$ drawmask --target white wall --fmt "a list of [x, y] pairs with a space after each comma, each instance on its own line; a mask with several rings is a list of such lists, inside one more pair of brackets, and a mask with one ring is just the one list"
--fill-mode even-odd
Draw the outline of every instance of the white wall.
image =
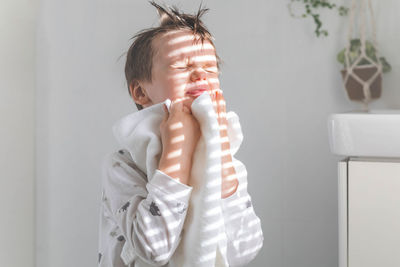
[[0, 266], [21, 267], [32, 266], [34, 261], [34, 173], [35, 167], [34, 152], [35, 144], [34, 135], [35, 115], [34, 110], [35, 90], [35, 26], [37, 2], [20, 0], [1, 0], [0, 5], [0, 120], [1, 125], [0, 132], [0, 208], [1, 212], [0, 219]]
[[[346, 20], [325, 11], [323, 19], [331, 36], [317, 40], [313, 33], [314, 25], [310, 20], [297, 20], [290, 17], [286, 5], [288, 1], [268, 1], [262, 0], [234, 1], [203, 1], [212, 10], [203, 18], [216, 39], [217, 50], [225, 63], [222, 70], [221, 85], [228, 103], [228, 110], [234, 110], [239, 114], [245, 138], [237, 157], [247, 165], [250, 192], [256, 212], [261, 219], [265, 238], [263, 249], [251, 266], [293, 267], [337, 267], [337, 162], [340, 158], [330, 154], [326, 123], [329, 114], [360, 108], [359, 104], [348, 101], [341, 83], [336, 54], [343, 46], [346, 34]], [[117, 148], [110, 127], [120, 117], [136, 110], [127, 93], [123, 70], [125, 57], [117, 58], [129, 48], [131, 37], [140, 30], [157, 24], [157, 14], [147, 1], [41, 0], [38, 29], [37, 140], [37, 267], [95, 266], [97, 260], [98, 218], [100, 199], [100, 164], [104, 155]], [[382, 52], [393, 66], [393, 71], [385, 77], [382, 99], [372, 103], [372, 108], [400, 108], [399, 75], [399, 23], [395, 21], [400, 9], [400, 1], [385, 1], [377, 8], [378, 34]], [[177, 5], [186, 11], [196, 12], [200, 0], [192, 1], [164, 1]]]

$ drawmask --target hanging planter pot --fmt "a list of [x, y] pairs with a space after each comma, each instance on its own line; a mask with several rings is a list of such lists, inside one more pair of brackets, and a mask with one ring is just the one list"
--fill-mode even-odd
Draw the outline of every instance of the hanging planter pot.
[[[369, 91], [369, 99], [375, 99], [380, 98], [382, 90], [382, 75], [379, 71], [378, 67], [374, 66], [357, 66], [352, 69], [354, 75], [350, 75], [347, 69], [341, 70], [342, 77], [347, 94], [350, 100], [355, 101], [359, 101], [363, 102], [367, 97]], [[367, 93], [365, 93], [364, 84], [368, 84]]]
[[[370, 0], [352, 0], [352, 5], [350, 9], [348, 39], [348, 44], [337, 56], [337, 60], [344, 65], [344, 69], [340, 70], [346, 92], [350, 100], [363, 102], [366, 110], [370, 101], [381, 97], [382, 90], [382, 73], [390, 71], [391, 68], [385, 58], [378, 56], [375, 24], [371, 2]], [[367, 4], [370, 12], [372, 35], [372, 42], [366, 40], [366, 13], [365, 9]], [[360, 39], [352, 39], [353, 27], [355, 20], [355, 12], [358, 11]], [[357, 1], [360, 5], [356, 6]]]

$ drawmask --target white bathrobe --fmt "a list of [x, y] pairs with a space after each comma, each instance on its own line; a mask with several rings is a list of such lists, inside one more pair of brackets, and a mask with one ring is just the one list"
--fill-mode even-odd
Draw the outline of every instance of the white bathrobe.
[[[209, 93], [205, 92], [194, 100], [191, 107], [192, 113], [200, 124], [201, 136], [193, 155], [192, 168], [188, 186], [193, 187], [180, 242], [171, 258], [168, 266], [192, 267], [229, 266], [227, 256], [227, 231], [223, 213], [223, 200], [221, 200], [221, 142], [218, 122]], [[162, 151], [162, 146], [159, 127], [165, 113], [163, 107], [164, 102], [169, 108], [170, 100], [154, 105], [120, 119], [113, 127], [114, 134], [119, 144], [130, 152], [133, 160], [143, 173], [146, 173], [150, 182], [157, 169]], [[233, 112], [227, 112], [228, 134], [232, 156], [237, 152], [243, 138], [238, 116]], [[237, 205], [247, 205], [242, 201], [251, 201], [247, 193], [247, 173], [243, 163], [233, 158], [234, 165], [239, 181], [239, 187], [236, 193]], [[252, 226], [257, 224], [257, 247], [253, 248], [257, 252], [261, 248], [263, 239], [259, 220], [255, 215], [249, 216], [253, 218]], [[245, 223], [244, 219], [239, 219], [241, 223]], [[246, 242], [237, 245], [237, 249]], [[232, 236], [237, 234], [231, 230]]]

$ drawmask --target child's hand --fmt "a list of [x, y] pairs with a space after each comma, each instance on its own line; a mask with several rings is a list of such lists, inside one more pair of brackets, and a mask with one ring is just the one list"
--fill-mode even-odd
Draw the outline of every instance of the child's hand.
[[226, 142], [222, 142], [223, 148], [224, 150], [229, 149], [230, 149], [230, 144], [228, 139], [227, 128], [226, 107], [226, 103], [221, 89], [216, 89], [212, 94], [212, 99], [215, 112], [216, 112], [220, 130], [220, 135], [222, 139], [222, 140], [226, 140]]
[[182, 183], [188, 184], [189, 177], [192, 164], [192, 155], [199, 139], [201, 133], [199, 123], [191, 113], [191, 104], [194, 99], [187, 98], [183, 99], [178, 99], [171, 102], [170, 113], [164, 105], [165, 116], [160, 126], [160, 130], [163, 149], [159, 164], [159, 169], [168, 175], [179, 180]]
[[219, 125], [221, 141], [221, 147], [223, 155], [228, 154], [230, 155], [230, 144], [228, 136], [227, 128], [226, 107], [226, 103], [222, 93], [222, 89], [218, 89], [214, 91], [212, 95], [212, 99], [215, 111], [216, 112]]
[[233, 166], [233, 162], [230, 149], [230, 142], [228, 136], [227, 126], [226, 109], [226, 103], [222, 93], [222, 90], [218, 89], [213, 92], [212, 97], [213, 102], [215, 111], [216, 112], [220, 129], [221, 145], [221, 149], [222, 153], [221, 157], [222, 171], [222, 190], [221, 197], [225, 198], [233, 194], [237, 189], [238, 185], [238, 181], [236, 176], [236, 172]]

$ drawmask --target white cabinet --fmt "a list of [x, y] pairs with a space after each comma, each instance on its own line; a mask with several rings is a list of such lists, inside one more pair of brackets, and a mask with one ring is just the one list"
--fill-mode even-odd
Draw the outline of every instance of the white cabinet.
[[400, 267], [400, 159], [378, 158], [366, 158], [350, 157], [339, 162], [338, 170], [339, 176], [338, 190], [339, 198], [339, 267]]

